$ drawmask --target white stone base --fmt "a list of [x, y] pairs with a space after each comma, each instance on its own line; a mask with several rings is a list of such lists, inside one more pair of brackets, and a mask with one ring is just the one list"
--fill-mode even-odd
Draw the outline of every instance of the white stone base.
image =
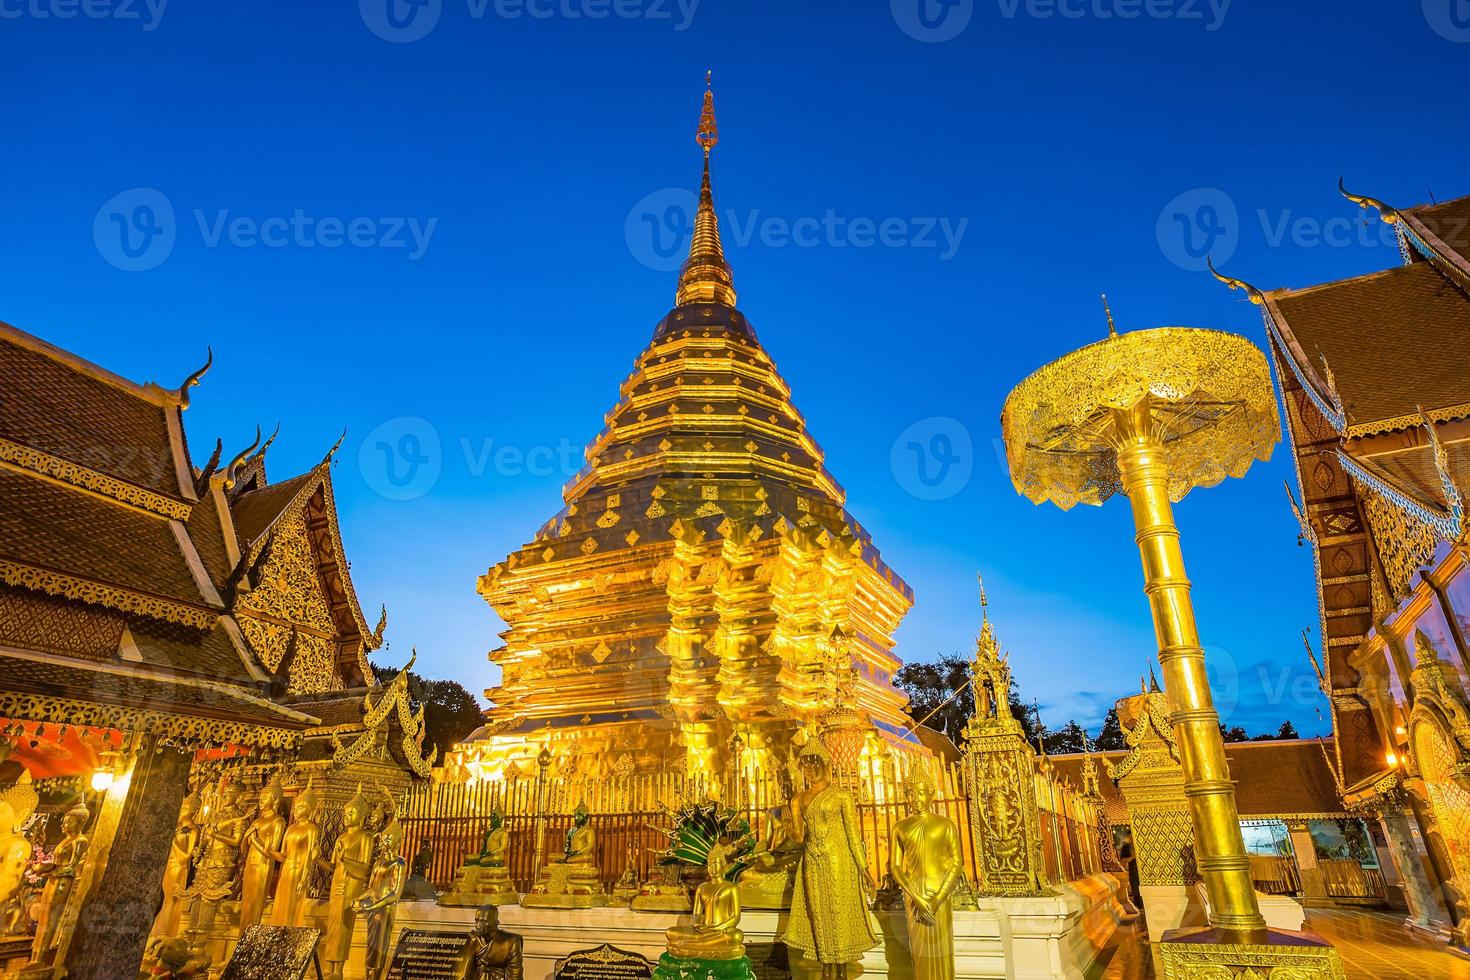
[[1166, 931], [1183, 927], [1204, 926], [1207, 922], [1207, 914], [1201, 903], [1200, 895], [1186, 885], [1146, 885], [1139, 888], [1143, 904], [1150, 942], [1157, 943]]
[[[1031, 898], [980, 898], [981, 909], [954, 913], [956, 980], [1081, 980], [1112, 936], [1123, 913], [1116, 897], [1118, 881], [1105, 875], [1057, 887], [1057, 896]], [[550, 980], [556, 960], [573, 952], [606, 943], [656, 960], [665, 948], [665, 930], [688, 916], [614, 908], [579, 910], [505, 906], [499, 911], [503, 927], [524, 937], [525, 980]], [[913, 980], [912, 962], [907, 947], [905, 918], [901, 910], [874, 913], [884, 945], [865, 956], [862, 972], [879, 980]], [[475, 908], [445, 908], [429, 902], [401, 902], [397, 909], [396, 930], [423, 929], [467, 932], [473, 927]], [[775, 943], [784, 931], [788, 913], [751, 910], [743, 914], [741, 924], [748, 945]], [[355, 943], [345, 980], [360, 980], [362, 973], [361, 949]]]
[[[1272, 929], [1298, 932], [1304, 930], [1305, 914], [1302, 904], [1289, 896], [1279, 895], [1270, 895], [1257, 891], [1256, 895], [1257, 903], [1268, 927]], [[1209, 914], [1208, 894], [1203, 883], [1196, 883], [1195, 890], [1197, 901], [1205, 917]], [[1205, 925], [1205, 921], [1184, 923], [1186, 926]]]

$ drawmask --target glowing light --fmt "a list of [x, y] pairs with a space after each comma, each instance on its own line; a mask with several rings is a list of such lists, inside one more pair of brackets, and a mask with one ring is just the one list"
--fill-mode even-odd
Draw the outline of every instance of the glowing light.
[[1396, 754], [1392, 752], [1387, 754], [1387, 762], [1390, 767], [1395, 767], [1399, 764], [1399, 760]]
[[115, 780], [113, 772], [109, 769], [99, 769], [94, 771], [91, 777], [90, 784], [92, 790], [100, 793], [105, 792], [111, 788]]

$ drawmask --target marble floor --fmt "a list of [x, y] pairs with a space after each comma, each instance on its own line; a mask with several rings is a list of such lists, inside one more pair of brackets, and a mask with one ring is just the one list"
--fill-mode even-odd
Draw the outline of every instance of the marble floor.
[[[1342, 954], [1347, 980], [1470, 980], [1470, 957], [1448, 952], [1444, 946], [1404, 929], [1402, 917], [1357, 910], [1312, 909], [1308, 913], [1307, 929], [1321, 935], [1338, 947]], [[1094, 970], [1090, 980], [1155, 980], [1157, 975], [1143, 934], [1136, 925], [1122, 929], [1111, 951]]]

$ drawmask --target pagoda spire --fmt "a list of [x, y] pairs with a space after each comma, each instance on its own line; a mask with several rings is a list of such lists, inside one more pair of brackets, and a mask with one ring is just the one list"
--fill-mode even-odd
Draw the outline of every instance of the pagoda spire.
[[710, 153], [719, 140], [713, 99], [711, 71], [707, 76], [707, 85], [697, 138], [704, 152], [704, 167], [700, 197], [688, 259], [682, 268], [676, 298], [677, 305], [696, 303], [717, 303], [734, 308], [737, 303], [732, 274], [724, 255], [713, 199], [710, 171]]

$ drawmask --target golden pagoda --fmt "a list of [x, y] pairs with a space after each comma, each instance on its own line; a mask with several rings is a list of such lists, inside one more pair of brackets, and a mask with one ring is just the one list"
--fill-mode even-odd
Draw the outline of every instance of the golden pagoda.
[[698, 135], [705, 165], [689, 256], [680, 273], [674, 308], [658, 323], [599, 433], [585, 451], [587, 463], [563, 488], [564, 506], [524, 545], [481, 577], [478, 590], [509, 626], [490, 658], [504, 671], [501, 685], [486, 692], [494, 705], [464, 756], [474, 771], [492, 779], [508, 766], [529, 773], [542, 746], [582, 776], [621, 770], [696, 772], [783, 764], [793, 735], [804, 725], [823, 731], [849, 762], [893, 750], [926, 753], [904, 715], [905, 697], [894, 686], [893, 632], [912, 604], [912, 590], [881, 559], [869, 535], [845, 509], [845, 492], [829, 472], [786, 383], [736, 304], [733, 276], [723, 251], [710, 176], [710, 155], [718, 140], [712, 91], [706, 91]]

